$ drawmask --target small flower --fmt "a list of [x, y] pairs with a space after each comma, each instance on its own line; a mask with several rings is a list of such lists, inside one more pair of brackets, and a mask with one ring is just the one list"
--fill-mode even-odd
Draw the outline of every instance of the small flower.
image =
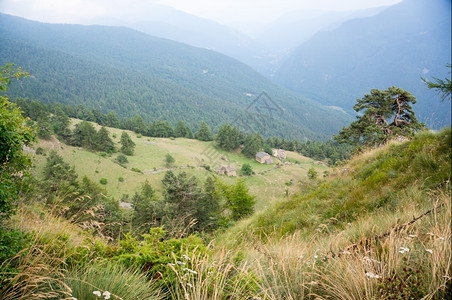
[[375, 274], [371, 272], [366, 272], [366, 273], [365, 275], [370, 278], [374, 278], [377, 279], [381, 278], [381, 276], [377, 274]]
[[442, 278], [444, 278], [448, 280], [452, 277], [446, 276], [448, 275], [443, 275]]
[[409, 237], [411, 238], [415, 238], [417, 235], [410, 234]]
[[446, 239], [443, 237], [439, 237], [440, 240], [444, 241]]
[[101, 292], [99, 291], [93, 291], [93, 294], [98, 297], [101, 297]]
[[318, 257], [317, 253], [316, 255], [315, 253], [314, 258], [317, 259]]
[[410, 250], [410, 249], [406, 247], [400, 247], [399, 253], [403, 254], [403, 253], [411, 251]]
[[434, 236], [434, 234], [430, 232], [426, 233], [427, 235]]
[[106, 298], [104, 299], [109, 299], [111, 295], [112, 294], [108, 291], [104, 291], [102, 295]]
[[346, 250], [342, 252], [343, 254], [347, 255], [351, 255], [351, 252], [347, 250]]
[[431, 254], [433, 254], [433, 250], [431, 249], [427, 249], [425, 250]]
[[187, 286], [191, 288], [193, 288], [193, 285], [189, 283], [187, 283]]
[[307, 284], [311, 285], [315, 285], [319, 284], [315, 281], [312, 281]]
[[184, 254], [183, 256], [182, 254], [182, 258], [186, 260], [191, 260], [191, 258]]

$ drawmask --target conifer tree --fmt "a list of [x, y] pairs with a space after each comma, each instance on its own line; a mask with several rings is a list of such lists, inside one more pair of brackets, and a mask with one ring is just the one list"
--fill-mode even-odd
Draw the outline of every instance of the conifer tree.
[[344, 127], [335, 138], [339, 143], [348, 143], [355, 146], [371, 146], [381, 144], [394, 137], [399, 135], [406, 136], [411, 136], [417, 131], [424, 127], [424, 123], [419, 123], [411, 106], [416, 103], [415, 97], [410, 93], [394, 86], [382, 91], [377, 89], [373, 89], [361, 99], [357, 99], [357, 103], [353, 107], [355, 111], [362, 112], [362, 116], [358, 116], [356, 121], [351, 123], [349, 127]]
[[195, 137], [197, 139], [201, 141], [212, 141], [213, 139], [210, 128], [208, 126], [205, 122], [201, 122], [199, 130], [196, 132]]
[[133, 155], [134, 151], [135, 144], [130, 137], [127, 132], [123, 131], [121, 135], [120, 142], [122, 146], [121, 147], [121, 152], [125, 154], [130, 156]]

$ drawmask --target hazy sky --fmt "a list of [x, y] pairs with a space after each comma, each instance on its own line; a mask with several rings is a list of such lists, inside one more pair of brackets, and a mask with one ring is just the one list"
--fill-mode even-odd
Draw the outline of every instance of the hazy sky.
[[195, 15], [211, 19], [224, 24], [229, 24], [250, 22], [265, 23], [276, 19], [284, 13], [295, 10], [350, 10], [394, 4], [402, 0], [0, 0], [0, 11], [6, 13], [46, 22], [81, 23], [95, 17], [116, 15], [125, 9], [138, 9], [143, 5], [150, 3], [166, 5]]

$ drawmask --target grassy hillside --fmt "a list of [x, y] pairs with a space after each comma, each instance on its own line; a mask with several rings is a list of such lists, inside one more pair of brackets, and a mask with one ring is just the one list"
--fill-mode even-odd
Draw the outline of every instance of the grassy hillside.
[[[245, 178], [245, 182], [250, 188], [250, 192], [257, 197], [256, 210], [262, 209], [270, 203], [284, 198], [287, 190], [290, 195], [298, 190], [301, 181], [306, 181], [309, 168], [314, 167], [321, 175], [327, 168], [322, 163], [314, 161], [295, 152], [287, 152], [288, 158], [282, 167], [277, 168], [276, 163], [272, 165], [261, 164], [240, 154], [227, 152], [214, 147], [214, 142], [204, 142], [182, 138], [177, 139], [138, 137], [135, 133], [127, 131], [136, 144], [134, 156], [127, 156], [129, 162], [123, 167], [114, 161], [120, 152], [109, 156], [105, 156], [79, 148], [65, 145], [54, 139], [47, 141], [41, 139], [35, 147], [42, 147], [45, 153], [55, 149], [65, 160], [74, 166], [80, 177], [85, 175], [97, 182], [102, 178], [107, 178], [107, 183], [105, 187], [110, 195], [119, 200], [125, 194], [133, 195], [146, 180], [160, 193], [163, 187], [161, 182], [166, 170], [184, 171], [191, 175], [195, 175], [202, 182], [210, 175], [215, 174], [214, 170], [220, 165], [231, 164], [235, 166], [239, 175], [241, 166], [246, 163], [250, 164], [256, 174]], [[46, 162], [46, 156], [36, 154], [34, 176], [40, 178], [44, 166]], [[109, 132], [117, 136], [113, 139], [119, 149], [119, 141], [122, 130], [108, 127]], [[171, 167], [166, 167], [165, 156], [169, 153], [175, 160]], [[234, 182], [236, 178], [221, 176], [222, 180], [228, 183]], [[141, 172], [132, 171], [132, 167], [141, 170]], [[211, 170], [207, 170], [202, 165], [209, 166]], [[119, 177], [124, 178], [123, 182], [119, 182]], [[280, 162], [276, 158], [274, 162]], [[93, 123], [99, 129], [98, 125]]]
[[[6, 299], [46, 296], [63, 298], [94, 299], [93, 291], [108, 292], [123, 299], [287, 299], [447, 299], [452, 295], [451, 244], [451, 129], [446, 129], [439, 133], [421, 132], [412, 141], [398, 142], [360, 154], [327, 178], [278, 203], [270, 204], [268, 208], [221, 234], [215, 242], [205, 248], [198, 238], [162, 240], [157, 229], [140, 242], [129, 236], [116, 243], [95, 237], [46, 210], [38, 203], [22, 208], [8, 225], [29, 233], [32, 239], [25, 242], [27, 247], [3, 266], [15, 266], [11, 282], [15, 284], [0, 286], [0, 296]], [[175, 158], [190, 157], [204, 144], [194, 145], [185, 140], [171, 140], [155, 139], [161, 149], [172, 150], [181, 142], [188, 150], [174, 153]], [[165, 270], [166, 282], [172, 286], [169, 295], [161, 292], [162, 273], [149, 273], [156, 264]], [[67, 156], [67, 148], [59, 150]], [[240, 160], [239, 156], [231, 155], [232, 159]], [[261, 166], [260, 171], [265, 171], [268, 166]]]
[[[321, 300], [327, 298], [344, 299], [418, 299], [425, 296], [429, 299], [442, 299], [451, 293], [450, 215], [451, 211], [451, 128], [436, 133], [422, 132], [411, 141], [391, 143], [384, 147], [372, 150], [357, 156], [316, 187], [312, 187], [288, 200], [272, 206], [228, 231], [219, 238], [219, 243], [240, 251], [248, 259], [255, 261], [257, 271], [264, 279], [268, 299], [301, 299], [309, 294], [319, 295]], [[443, 292], [449, 286], [449, 294]]]

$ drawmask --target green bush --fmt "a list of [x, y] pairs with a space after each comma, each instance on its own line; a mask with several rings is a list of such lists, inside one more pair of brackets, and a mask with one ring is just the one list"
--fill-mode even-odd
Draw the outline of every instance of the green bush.
[[35, 152], [36, 155], [43, 155], [44, 153], [44, 149], [42, 147], [38, 147]]
[[243, 174], [249, 176], [254, 174], [254, 172], [250, 164], [249, 163], [245, 163], [244, 165], [243, 163], [241, 170]]
[[128, 163], [128, 161], [127, 157], [123, 154], [120, 154], [116, 157], [116, 161], [120, 164], [122, 165]]
[[118, 179], [119, 182], [124, 182], [124, 179], [121, 175]]
[[138, 173], [141, 173], [141, 170], [138, 168], [132, 167], [131, 170]]
[[99, 182], [101, 183], [99, 184], [106, 185], [108, 181], [107, 180], [106, 178], [101, 178]]

